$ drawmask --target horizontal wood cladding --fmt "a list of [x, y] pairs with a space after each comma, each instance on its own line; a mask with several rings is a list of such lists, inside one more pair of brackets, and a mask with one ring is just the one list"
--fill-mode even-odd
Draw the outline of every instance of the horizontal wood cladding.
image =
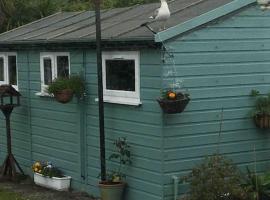
[[[75, 96], [69, 104], [60, 104], [50, 97], [40, 97], [35, 94], [40, 91], [41, 86], [40, 75], [40, 53], [47, 50], [33, 51], [18, 51], [19, 89], [23, 94], [21, 107], [15, 109], [12, 115], [13, 148], [16, 157], [22, 166], [28, 169], [27, 173], [31, 174], [30, 167], [33, 161], [38, 160], [50, 161], [68, 175], [72, 175], [72, 187], [77, 188], [88, 188], [87, 192], [99, 196], [98, 183], [98, 176], [100, 172], [99, 145], [99, 121], [97, 93], [96, 54], [91, 50], [70, 50], [71, 73], [81, 74], [86, 79], [86, 98], [80, 102]], [[131, 146], [133, 164], [126, 169], [128, 184], [128, 200], [135, 200], [141, 199], [150, 200], [161, 200], [163, 195], [162, 184], [162, 127], [162, 117], [156, 99], [160, 94], [162, 68], [160, 59], [161, 53], [157, 50], [140, 50], [140, 66], [141, 96], [142, 106], [133, 106], [105, 103], [105, 117], [106, 147], [107, 159], [114, 150], [113, 141], [119, 137], [126, 137]], [[5, 149], [5, 123], [0, 123], [1, 143]], [[108, 167], [116, 168], [115, 163], [108, 161]], [[5, 151], [0, 151], [0, 157], [4, 159]], [[0, 115], [1, 122], [5, 119]], [[66, 48], [63, 52], [69, 52]]]
[[[169, 60], [164, 65], [163, 77], [165, 84], [169, 84], [175, 80], [181, 82], [184, 88], [188, 90], [191, 96], [191, 100], [183, 113], [174, 115], [165, 115], [163, 119], [164, 129], [164, 187], [165, 199], [173, 199], [173, 175], [184, 176], [196, 165], [200, 163], [205, 156], [219, 152], [229, 157], [246, 173], [246, 166], [254, 166], [255, 152], [259, 171], [264, 171], [270, 165], [269, 154], [270, 150], [269, 145], [270, 139], [269, 130], [261, 130], [256, 128], [251, 117], [251, 111], [254, 107], [255, 100], [250, 95], [251, 89], [256, 89], [265, 94], [270, 93], [270, 33], [269, 12], [264, 12], [255, 6], [226, 19], [218, 20], [188, 34], [177, 37], [165, 44], [168, 50], [173, 57], [174, 62]], [[179, 185], [180, 194], [187, 190], [185, 185]], [[167, 76], [169, 70], [175, 69], [175, 76]]]
[[[160, 53], [156, 51], [141, 50], [140, 53], [140, 78], [141, 84], [140, 93], [142, 105], [138, 106], [131, 106], [116, 104], [105, 103], [105, 120], [106, 142], [106, 155], [109, 156], [114, 151], [113, 142], [119, 137], [126, 137], [131, 147], [132, 165], [126, 168], [128, 186], [129, 185], [126, 199], [147, 199], [151, 200], [162, 199], [163, 192], [162, 187], [162, 176], [159, 176], [162, 172], [162, 117], [160, 114], [160, 109], [155, 99], [160, 95], [162, 67], [161, 69]], [[87, 124], [86, 128], [87, 136], [86, 140], [88, 151], [87, 150], [88, 159], [88, 185], [95, 186], [97, 182], [97, 177], [100, 172], [99, 167], [100, 163], [99, 158], [99, 143], [98, 104], [95, 100], [97, 94], [96, 59], [92, 54], [87, 53], [86, 64], [86, 76], [88, 81], [87, 87], [90, 92], [87, 102], [86, 118]], [[108, 161], [107, 167], [115, 168], [115, 163]]]

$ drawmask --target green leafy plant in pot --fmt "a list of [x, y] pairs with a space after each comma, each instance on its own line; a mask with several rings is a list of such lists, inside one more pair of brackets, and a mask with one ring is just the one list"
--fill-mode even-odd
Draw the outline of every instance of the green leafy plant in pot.
[[256, 98], [255, 107], [256, 108], [252, 111], [252, 115], [256, 126], [259, 128], [264, 128], [262, 129], [270, 128], [270, 94], [266, 95], [260, 95], [260, 92], [256, 90], [252, 90], [250, 95]]
[[115, 161], [117, 165], [118, 166], [116, 170], [108, 170], [106, 173], [106, 180], [99, 183], [99, 185], [101, 193], [101, 199], [104, 200], [121, 200], [123, 196], [124, 189], [126, 185], [125, 181], [124, 180], [126, 176], [124, 172], [123, 171], [125, 166], [131, 164], [131, 158], [130, 147], [126, 139], [126, 138], [121, 137], [123, 138], [118, 138], [114, 143], [115, 149], [115, 153], [112, 153], [109, 158], [111, 161]]
[[270, 174], [269, 172], [258, 175], [256, 172], [252, 172], [247, 166], [247, 175], [245, 183], [242, 185], [249, 190], [248, 191], [251, 195], [252, 196], [252, 200], [270, 200]]
[[53, 94], [56, 100], [61, 103], [67, 103], [72, 100], [74, 94], [79, 98], [83, 97], [85, 89], [85, 85], [84, 81], [81, 77], [76, 75], [73, 75], [69, 77], [60, 77], [56, 79], [50, 84], [49, 83], [48, 89], [47, 89], [50, 94]]

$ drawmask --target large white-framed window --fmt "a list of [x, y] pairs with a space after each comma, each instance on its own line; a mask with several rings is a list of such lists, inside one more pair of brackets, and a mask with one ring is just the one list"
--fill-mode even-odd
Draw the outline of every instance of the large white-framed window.
[[40, 61], [41, 81], [41, 90], [42, 94], [47, 92], [48, 85], [55, 79], [59, 77], [69, 77], [70, 73], [70, 57], [69, 53], [65, 52], [42, 52], [40, 55]]
[[132, 105], [137, 105], [141, 104], [140, 99], [140, 55], [138, 51], [107, 51], [102, 53], [102, 64], [104, 96], [104, 101], [106, 102], [123, 104]]
[[17, 53], [13, 52], [0, 52], [0, 84], [9, 84], [13, 86], [17, 91], [18, 89], [18, 75], [17, 70], [18, 72], [17, 63]]

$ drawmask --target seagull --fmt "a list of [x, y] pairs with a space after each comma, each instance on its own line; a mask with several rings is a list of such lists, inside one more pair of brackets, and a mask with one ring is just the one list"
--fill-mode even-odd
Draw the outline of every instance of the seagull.
[[153, 15], [148, 18], [155, 20], [156, 21], [162, 21], [164, 22], [163, 27], [163, 31], [165, 28], [165, 24], [168, 19], [169, 19], [170, 15], [170, 11], [167, 3], [166, 0], [159, 0], [161, 1], [161, 5], [160, 8], [156, 9]]
[[166, 0], [159, 0], [161, 1], [161, 5], [160, 8], [156, 9], [153, 15], [148, 18], [153, 19], [157, 21], [163, 21], [169, 19], [170, 15], [170, 11], [167, 3]]
[[[170, 15], [170, 11], [167, 3], [166, 0], [160, 0], [161, 2], [161, 6], [157, 9], [155, 11], [153, 15], [149, 17], [151, 19], [155, 21], [158, 21], [163, 22], [163, 29], [159, 29], [161, 30], [165, 30], [165, 25], [167, 20], [169, 19]], [[148, 22], [144, 23], [140, 26], [146, 26], [148, 29], [154, 33], [156, 33], [152, 28], [147, 25], [151, 22]]]

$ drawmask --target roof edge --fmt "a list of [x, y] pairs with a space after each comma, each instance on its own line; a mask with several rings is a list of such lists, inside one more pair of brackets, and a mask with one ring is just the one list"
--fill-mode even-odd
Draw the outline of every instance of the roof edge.
[[204, 24], [231, 13], [248, 5], [256, 2], [256, 0], [235, 0], [231, 2], [199, 16], [185, 22], [158, 33], [155, 36], [155, 42], [162, 42], [172, 38], [180, 34], [184, 33]]

